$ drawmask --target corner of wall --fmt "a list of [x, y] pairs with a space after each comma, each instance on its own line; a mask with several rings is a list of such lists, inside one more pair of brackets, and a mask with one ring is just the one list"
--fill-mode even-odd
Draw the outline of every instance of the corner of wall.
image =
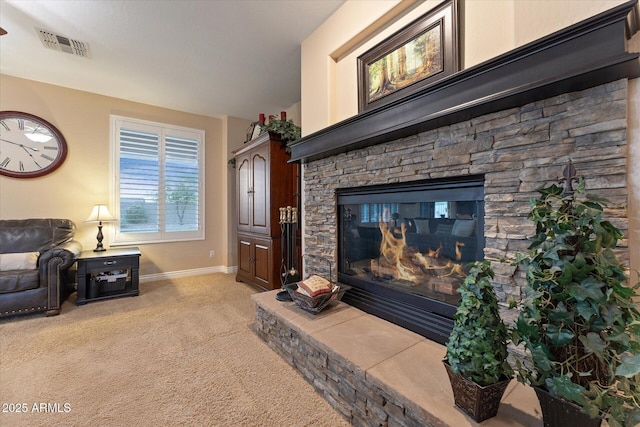
[[640, 77], [629, 81], [628, 92], [628, 125], [627, 129], [628, 147], [628, 156], [627, 160], [628, 176], [628, 203], [629, 231], [628, 242], [630, 255], [631, 279], [634, 284], [640, 280], [640, 169]]
[[[628, 201], [629, 235], [628, 239], [630, 263], [630, 277], [631, 283], [637, 283], [640, 279], [640, 78], [629, 80], [628, 89], [628, 109], [627, 114], [628, 122], [627, 126], [628, 152], [627, 162], [628, 190]], [[638, 32], [628, 41], [628, 50], [631, 52], [640, 52], [640, 32]]]

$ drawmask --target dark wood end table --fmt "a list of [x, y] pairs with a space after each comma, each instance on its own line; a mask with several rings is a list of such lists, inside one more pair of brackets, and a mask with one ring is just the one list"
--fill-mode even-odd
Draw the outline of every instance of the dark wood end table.
[[121, 248], [111, 249], [101, 252], [95, 252], [91, 250], [83, 251], [77, 259], [77, 268], [78, 280], [76, 305], [80, 305], [95, 301], [127, 296], [139, 296], [139, 262], [141, 251], [137, 248]]

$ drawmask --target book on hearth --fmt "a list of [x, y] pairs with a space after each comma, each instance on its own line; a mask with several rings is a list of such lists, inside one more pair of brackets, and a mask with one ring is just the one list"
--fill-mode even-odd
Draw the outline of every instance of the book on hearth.
[[298, 282], [298, 287], [304, 291], [308, 296], [314, 297], [322, 294], [331, 293], [332, 289], [332, 285], [328, 280], [317, 275], [313, 275], [308, 278], [302, 281]]

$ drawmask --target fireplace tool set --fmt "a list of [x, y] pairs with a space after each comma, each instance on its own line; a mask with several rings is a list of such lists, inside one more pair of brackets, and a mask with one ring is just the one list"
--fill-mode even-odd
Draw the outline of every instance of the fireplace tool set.
[[296, 291], [298, 282], [302, 279], [298, 266], [298, 254], [296, 238], [296, 234], [298, 218], [298, 212], [296, 207], [287, 206], [279, 208], [280, 215], [279, 220], [281, 228], [281, 258], [280, 277], [282, 290], [276, 294], [276, 300], [281, 301], [294, 301], [301, 308], [312, 313], [317, 314], [334, 301], [339, 301], [345, 293], [350, 287], [345, 285], [340, 286], [336, 286], [332, 279], [332, 264], [331, 260], [324, 258], [328, 263], [329, 268], [328, 273], [328, 279], [331, 284], [332, 288], [331, 292], [313, 297], [307, 296]]
[[281, 228], [281, 256], [280, 279], [283, 290], [276, 294], [276, 299], [280, 301], [291, 301], [292, 299], [289, 293], [284, 287], [285, 285], [298, 282], [300, 279], [300, 275], [297, 264], [298, 255], [297, 254], [296, 233], [298, 218], [298, 212], [296, 207], [287, 206], [279, 208], [280, 215], [279, 220]]

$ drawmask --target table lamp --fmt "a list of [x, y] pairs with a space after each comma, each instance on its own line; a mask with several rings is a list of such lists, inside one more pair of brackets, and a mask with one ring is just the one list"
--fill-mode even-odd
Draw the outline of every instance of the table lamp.
[[106, 205], [99, 204], [94, 206], [92, 211], [90, 215], [84, 222], [98, 222], [97, 246], [94, 250], [94, 252], [101, 252], [107, 250], [103, 247], [102, 240], [103, 240], [102, 225], [103, 222], [116, 222], [117, 220], [109, 211]]

